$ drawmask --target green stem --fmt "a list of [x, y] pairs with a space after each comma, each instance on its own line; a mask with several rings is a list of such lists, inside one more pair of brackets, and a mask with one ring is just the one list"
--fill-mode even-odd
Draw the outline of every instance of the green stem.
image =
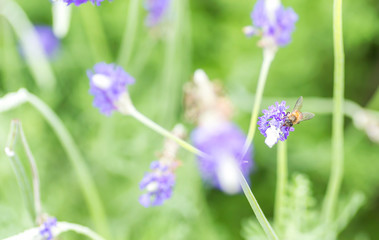
[[323, 216], [325, 224], [330, 223], [334, 217], [336, 209], [336, 204], [343, 176], [343, 167], [344, 149], [343, 145], [344, 143], [343, 136], [344, 120], [343, 116], [344, 96], [344, 54], [343, 41], [342, 18], [342, 0], [334, 0], [333, 15], [333, 25], [334, 47], [334, 55], [335, 59], [334, 64], [334, 92], [333, 99], [334, 103], [332, 129], [332, 163], [331, 174], [323, 207]]
[[22, 126], [21, 122], [16, 120], [15, 123], [19, 130], [19, 132], [22, 144], [26, 153], [27, 158], [31, 168], [32, 176], [33, 189], [34, 203], [34, 207], [37, 220], [37, 224], [40, 223], [39, 221], [42, 215], [42, 207], [40, 195], [40, 183], [37, 165], [33, 155], [27, 142]]
[[243, 175], [240, 171], [240, 183], [244, 193], [257, 218], [260, 224], [265, 232], [267, 236], [270, 240], [277, 240], [279, 239], [265, 216], [258, 203]]
[[37, 97], [24, 89], [21, 89], [17, 92], [8, 94], [0, 99], [0, 112], [7, 111], [16, 107], [26, 102], [28, 102], [40, 112], [55, 132], [62, 145], [69, 157], [79, 180], [79, 185], [84, 195], [85, 200], [89, 208], [90, 213], [94, 221], [95, 226], [102, 235], [106, 236], [107, 239], [111, 239], [107, 225], [105, 212], [101, 202], [101, 200], [93, 180], [82, 156], [72, 137], [59, 118], [46, 104]]
[[270, 66], [274, 58], [276, 51], [271, 49], [264, 49], [263, 52], [263, 61], [260, 72], [254, 103], [251, 115], [250, 123], [248, 133], [243, 149], [243, 155], [245, 155], [251, 143], [252, 143], [256, 128], [256, 126], [258, 119], [258, 114], [260, 107], [263, 95], [265, 84]]
[[129, 10], [127, 16], [125, 29], [117, 61], [118, 64], [126, 68], [128, 65], [134, 48], [135, 38], [137, 30], [138, 23], [139, 9], [140, 0], [130, 0], [129, 6]]
[[58, 138], [62, 144], [70, 159], [73, 165], [79, 180], [80, 187], [84, 194], [87, 203], [90, 209], [91, 214], [94, 220], [95, 225], [99, 232], [105, 236], [109, 236], [109, 231], [107, 227], [105, 211], [102, 205], [100, 197], [98, 193], [94, 182], [85, 164], [85, 162], [74, 141], [72, 137], [68, 131], [65, 127], [63, 123], [53, 111], [42, 101], [34, 95], [28, 92], [28, 102], [31, 104], [41, 113], [51, 126], [57, 135]]
[[9, 159], [16, 176], [17, 181], [18, 183], [28, 211], [34, 222], [36, 218], [36, 211], [33, 199], [32, 187], [28, 178], [24, 167], [15, 151], [16, 143], [19, 129], [15, 121], [11, 121], [11, 129], [9, 133], [7, 144], [5, 150], [5, 152]]
[[281, 234], [285, 223], [285, 215], [284, 211], [285, 205], [285, 198], [287, 183], [288, 174], [287, 159], [287, 149], [286, 142], [279, 141], [278, 145], [277, 160], [277, 177], [276, 190], [275, 209], [274, 220], [276, 229]]
[[3, 15], [12, 26], [20, 41], [25, 57], [25, 61], [26, 61], [32, 75], [40, 89], [48, 91], [53, 89], [57, 81], [55, 77], [46, 55], [41, 45], [37, 35], [32, 24], [25, 13], [23, 11], [17, 4], [17, 3], [11, 0], [0, 0], [0, 15]]
[[79, 9], [81, 16], [83, 27], [88, 39], [88, 42], [94, 58], [96, 62], [103, 61], [111, 61], [113, 58], [111, 54], [104, 29], [96, 7], [89, 4], [85, 4], [88, 6], [81, 6]]
[[174, 135], [170, 132], [148, 118], [135, 109], [131, 109], [130, 111], [129, 109], [129, 114], [146, 126], [150, 128], [156, 132], [174, 141], [182, 147], [188, 151], [195, 154], [203, 157], [207, 156], [207, 155], [198, 149], [194, 147], [190, 144]]

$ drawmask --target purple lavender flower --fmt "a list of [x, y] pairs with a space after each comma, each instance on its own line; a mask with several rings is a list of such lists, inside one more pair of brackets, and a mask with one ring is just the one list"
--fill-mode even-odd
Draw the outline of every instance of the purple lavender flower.
[[47, 56], [51, 58], [56, 54], [59, 48], [60, 44], [60, 43], [59, 39], [55, 36], [51, 27], [46, 25], [37, 25], [36, 24], [35, 29], [38, 35], [39, 40]]
[[244, 133], [235, 125], [229, 122], [223, 122], [212, 127], [210, 126], [201, 126], [197, 128], [192, 132], [191, 137], [195, 147], [207, 154], [207, 157], [198, 157], [198, 164], [203, 179], [212, 185], [228, 193], [233, 194], [240, 191], [238, 169], [232, 169], [238, 167], [246, 178], [253, 168], [252, 153], [251, 147], [246, 154], [241, 158], [241, 153], [246, 137]]
[[47, 240], [53, 240], [53, 236], [52, 229], [54, 227], [57, 225], [57, 221], [56, 218], [49, 218], [43, 223], [42, 228], [40, 231], [40, 235], [46, 239]]
[[95, 5], [100, 6], [101, 2], [105, 0], [64, 0], [62, 1], [68, 4], [66, 5], [69, 5], [73, 3], [77, 6], [78, 6], [89, 1], [93, 4], [97, 4]]
[[175, 183], [175, 176], [172, 171], [170, 167], [159, 161], [152, 162], [150, 167], [152, 171], [148, 173], [146, 173], [144, 177], [140, 183], [140, 189], [148, 191], [146, 193], [140, 196], [139, 200], [140, 204], [146, 207], [162, 205], [164, 201], [170, 198], [172, 194], [172, 190]]
[[145, 8], [148, 12], [148, 15], [145, 22], [147, 26], [151, 27], [155, 26], [161, 22], [164, 15], [168, 9], [171, 0], [146, 0], [145, 3]]
[[[36, 32], [39, 41], [44, 51], [48, 58], [52, 59], [55, 56], [59, 49], [60, 43], [59, 39], [55, 36], [51, 27], [52, 26], [44, 25], [35, 25], [34, 28]], [[23, 48], [19, 45], [19, 51], [21, 56], [24, 57], [24, 52]]]
[[90, 80], [90, 93], [94, 96], [94, 100], [93, 105], [98, 108], [104, 114], [108, 116], [115, 110], [117, 109], [116, 104], [122, 95], [126, 93], [126, 86], [134, 83], [135, 82], [134, 78], [129, 75], [122, 67], [115, 64], [107, 64], [103, 62], [101, 63], [97, 63], [94, 67], [94, 71], [88, 70], [87, 75]]
[[269, 106], [269, 110], [263, 110], [263, 116], [259, 117], [258, 123], [259, 127], [258, 128], [262, 135], [266, 136], [266, 144], [270, 147], [277, 143], [278, 140], [285, 141], [288, 136], [290, 131], [294, 131], [293, 127], [286, 126], [285, 124], [286, 110], [290, 107], [286, 106], [286, 101], [282, 101], [280, 104], [276, 101], [275, 105]]
[[[251, 14], [252, 21], [255, 28], [260, 29], [263, 39], [268, 39], [275, 42], [276, 45], [280, 46], [284, 46], [291, 42], [291, 35], [295, 28], [295, 23], [298, 19], [298, 15], [294, 11], [292, 8], [284, 8], [280, 2], [275, 3], [268, 3], [264, 0], [258, 0]], [[251, 28], [246, 28], [246, 31], [251, 30], [245, 33], [251, 36], [252, 34]], [[259, 31], [253, 31], [256, 33]]]

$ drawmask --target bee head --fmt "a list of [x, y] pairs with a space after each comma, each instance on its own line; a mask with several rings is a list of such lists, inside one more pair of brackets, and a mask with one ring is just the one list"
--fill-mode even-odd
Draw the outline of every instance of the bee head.
[[286, 120], [285, 118], [285, 124], [286, 126], [291, 127], [293, 126], [293, 122], [287, 118]]

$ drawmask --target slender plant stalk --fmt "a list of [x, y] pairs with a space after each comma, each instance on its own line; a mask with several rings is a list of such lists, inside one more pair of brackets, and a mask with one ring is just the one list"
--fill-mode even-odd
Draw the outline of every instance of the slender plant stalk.
[[284, 208], [285, 206], [285, 196], [287, 188], [288, 175], [287, 158], [287, 149], [286, 142], [279, 141], [278, 145], [277, 162], [277, 179], [276, 188], [275, 209], [274, 220], [276, 229], [281, 235], [285, 222]]
[[34, 29], [33, 25], [28, 18], [24, 11], [19, 7], [17, 3], [11, 0], [0, 0], [0, 15], [4, 16], [6, 20], [10, 23], [18, 37], [20, 41], [26, 61], [32, 75], [40, 89], [48, 91], [52, 90], [57, 82], [53, 72], [46, 55], [38, 39], [38, 36]]
[[275, 51], [270, 49], [264, 49], [263, 52], [263, 61], [260, 72], [257, 89], [256, 91], [254, 103], [251, 115], [250, 123], [247, 137], [243, 147], [243, 154], [244, 156], [247, 152], [251, 143], [252, 143], [256, 128], [256, 126], [258, 119], [258, 111], [259, 111], [263, 95], [265, 84], [269, 70], [271, 64], [273, 60], [275, 55]]
[[332, 161], [331, 174], [323, 207], [323, 219], [326, 224], [330, 223], [333, 219], [335, 214], [337, 200], [343, 176], [344, 142], [343, 137], [344, 120], [343, 116], [344, 96], [344, 52], [343, 41], [342, 18], [342, 0], [334, 0], [333, 13], [333, 26], [334, 48], [334, 90], [333, 99], [334, 103], [332, 129]]
[[37, 219], [37, 223], [42, 214], [42, 208], [40, 194], [40, 183], [37, 165], [33, 155], [28, 144], [20, 121], [16, 120], [15, 123], [19, 130], [20, 138], [26, 153], [26, 155], [30, 165], [32, 174], [33, 191], [34, 201], [34, 206]]
[[246, 180], [241, 172], [239, 172], [240, 176], [240, 183], [244, 193], [250, 204], [258, 220], [258, 221], [262, 227], [265, 232], [267, 236], [270, 240], [277, 240], [279, 239], [265, 216], [258, 203], [249, 186]]
[[96, 228], [103, 235], [108, 239], [112, 239], [109, 232], [107, 225], [104, 208], [103, 208], [100, 197], [98, 193], [94, 182], [85, 164], [85, 162], [79, 150], [72, 137], [59, 118], [44, 102], [34, 95], [24, 89], [20, 89], [17, 93], [10, 93], [0, 99], [0, 112], [12, 109], [26, 102], [28, 102], [40, 112], [53, 129], [70, 159], [74, 167], [74, 169], [79, 180], [79, 185], [83, 193]]
[[28, 211], [34, 222], [36, 218], [34, 201], [33, 200], [32, 185], [28, 179], [25, 169], [19, 158], [15, 151], [15, 146], [19, 130], [14, 122], [12, 120], [11, 125], [11, 129], [9, 133], [7, 144], [5, 150], [5, 152], [9, 159], [15, 173], [16, 177], [18, 183]]
[[106, 221], [106, 217], [105, 213], [100, 197], [98, 193], [94, 182], [85, 164], [85, 162], [74, 141], [72, 137], [69, 133], [62, 122], [54, 112], [42, 101], [35, 96], [29, 93], [28, 98], [29, 103], [33, 105], [45, 118], [49, 123], [53, 129], [56, 133], [58, 138], [61, 142], [63, 146], [70, 158], [69, 158], [73, 164], [77, 175], [79, 179], [80, 186], [85, 196], [86, 201], [90, 209], [90, 211], [95, 223], [96, 229], [105, 236], [109, 236], [109, 232]]
[[151, 120], [135, 109], [134, 109], [129, 112], [131, 116], [132, 116], [146, 126], [150, 128], [156, 132], [170, 139], [171, 139], [177, 143], [182, 147], [188, 151], [195, 154], [203, 157], [207, 156], [205, 153], [194, 147], [190, 144], [174, 135], [170, 132]]
[[111, 54], [104, 29], [96, 7], [92, 6], [91, 4], [87, 4], [87, 6], [81, 6], [79, 9], [81, 17], [84, 30], [87, 36], [90, 48], [93, 54], [94, 59], [98, 62], [101, 61], [111, 61], [113, 58]]
[[129, 10], [127, 16], [126, 22], [126, 26], [124, 31], [124, 35], [122, 41], [117, 61], [118, 64], [125, 67], [125, 68], [128, 67], [130, 59], [131, 58], [134, 47], [136, 34], [137, 30], [139, 13], [140, 0], [130, 0], [129, 3]]

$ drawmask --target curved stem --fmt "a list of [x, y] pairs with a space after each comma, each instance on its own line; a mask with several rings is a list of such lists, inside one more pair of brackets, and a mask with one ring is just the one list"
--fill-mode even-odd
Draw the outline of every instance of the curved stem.
[[96, 227], [103, 235], [107, 236], [107, 239], [111, 239], [109, 231], [107, 226], [104, 208], [103, 208], [100, 197], [97, 191], [96, 187], [83, 158], [78, 148], [69, 132], [65, 127], [63, 123], [59, 118], [44, 102], [34, 95], [23, 89], [21, 89], [14, 93], [9, 93], [0, 99], [0, 112], [6, 111], [14, 108], [26, 102], [28, 102], [40, 112], [55, 132], [62, 145], [69, 157], [79, 180], [79, 184], [83, 193]]
[[[79, 234], [84, 235], [91, 239], [96, 240], [105, 240], [105, 239], [87, 227], [72, 223], [66, 222], [58, 222], [56, 226], [52, 228], [54, 237], [56, 237], [65, 232], [69, 231], [73, 231]], [[28, 240], [41, 239], [40, 227], [35, 227], [13, 236], [3, 239], [4, 240]]]
[[333, 25], [334, 47], [334, 92], [333, 99], [334, 103], [332, 129], [332, 164], [331, 173], [325, 198], [323, 208], [323, 217], [326, 224], [330, 223], [334, 217], [337, 200], [343, 176], [343, 166], [344, 150], [343, 143], [344, 145], [343, 135], [344, 121], [343, 117], [344, 95], [344, 55], [343, 42], [342, 19], [342, 0], [334, 0], [333, 15]]
[[109, 232], [107, 226], [104, 208], [103, 208], [100, 197], [98, 193], [94, 182], [85, 164], [85, 162], [74, 141], [72, 137], [68, 131], [65, 127], [63, 123], [53, 111], [42, 101], [32, 94], [28, 92], [28, 102], [31, 104], [41, 113], [51, 126], [57, 135], [58, 138], [62, 144], [70, 159], [73, 165], [79, 180], [80, 187], [84, 194], [87, 203], [90, 209], [91, 214], [93, 218], [97, 229], [106, 236], [109, 236]]
[[276, 188], [275, 209], [274, 220], [276, 229], [280, 233], [282, 233], [283, 228], [285, 220], [284, 211], [285, 198], [287, 183], [288, 172], [287, 161], [287, 149], [286, 142], [279, 141], [278, 145], [277, 160], [277, 179]]
[[25, 13], [23, 11], [17, 4], [17, 3], [11, 0], [0, 0], [0, 15], [4, 16], [13, 28], [19, 39], [25, 56], [25, 61], [26, 61], [32, 75], [40, 89], [48, 91], [53, 89], [57, 81], [51, 68], [49, 62], [32, 24]]
[[258, 119], [258, 112], [260, 108], [261, 103], [265, 84], [270, 66], [274, 58], [276, 51], [271, 49], [264, 49], [263, 52], [263, 61], [260, 72], [257, 89], [256, 91], [254, 103], [251, 115], [250, 123], [247, 137], [243, 147], [243, 155], [245, 155], [250, 146], [251, 142], [252, 143], [256, 128], [256, 126]]
[[37, 165], [33, 155], [27, 142], [22, 126], [21, 122], [17, 121], [15, 123], [18, 128], [19, 128], [19, 132], [22, 144], [23, 144], [26, 154], [28, 160], [31, 168], [32, 176], [33, 189], [35, 212], [36, 212], [37, 222], [37, 224], [42, 214], [42, 208], [40, 194], [40, 183]]

